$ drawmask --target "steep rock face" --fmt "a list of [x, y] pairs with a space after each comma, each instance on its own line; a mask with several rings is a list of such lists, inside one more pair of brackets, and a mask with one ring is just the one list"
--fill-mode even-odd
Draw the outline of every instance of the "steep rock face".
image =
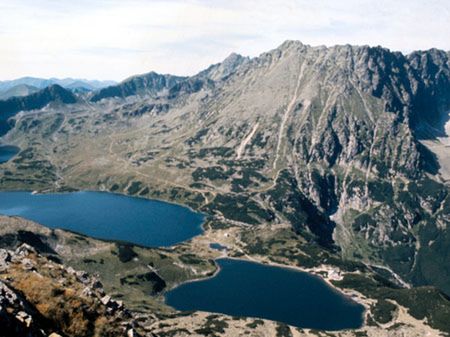
[[414, 52], [408, 55], [408, 61], [412, 69], [416, 72], [417, 76], [420, 80], [415, 88], [415, 94], [413, 104], [412, 127], [418, 131], [420, 137], [429, 137], [442, 136], [445, 132], [442, 122], [443, 118], [448, 119], [448, 114], [450, 103], [450, 62], [448, 53], [434, 49], [424, 52]]
[[[330, 167], [336, 164], [355, 163], [361, 168], [378, 171], [386, 175], [391, 168], [406, 175], [415, 175], [420, 164], [420, 154], [408, 124], [409, 111], [405, 111], [411, 99], [408, 78], [404, 68], [406, 57], [378, 48], [342, 46], [331, 48], [312, 48], [296, 42], [287, 42], [278, 49], [239, 65], [224, 84], [215, 89], [202, 110], [209, 110], [209, 119], [201, 122], [211, 124], [202, 147], [214, 139], [219, 143], [239, 148], [239, 143], [258, 124], [255, 134], [241, 151], [240, 156], [247, 152], [250, 157], [253, 149], [257, 152], [255, 140], [263, 136], [265, 153], [273, 156], [273, 167], [285, 162], [292, 153], [300, 158], [295, 162], [306, 163], [322, 163]], [[392, 69], [405, 72], [402, 76], [391, 77]], [[401, 144], [398, 137], [401, 133], [402, 137]]]
[[[284, 168], [290, 169], [297, 178], [302, 189], [323, 212], [331, 214], [344, 190], [350, 171], [356, 170], [361, 184], [360, 209], [370, 204], [369, 183], [372, 178], [391, 179], [395, 177], [416, 178], [434, 167], [422, 149], [408, 123], [414, 110], [414, 88], [419, 80], [415, 74], [408, 74], [408, 62], [403, 55], [380, 48], [341, 46], [330, 48], [312, 48], [289, 40], [279, 48], [240, 65], [225, 83], [215, 88], [201, 108], [201, 124], [207, 126], [196, 143], [187, 143], [192, 148], [204, 148], [210, 146], [236, 148], [236, 159], [267, 158], [263, 171], [267, 174], [275, 174]], [[319, 184], [311, 178], [324, 181]], [[344, 195], [343, 204], [347, 201]]]

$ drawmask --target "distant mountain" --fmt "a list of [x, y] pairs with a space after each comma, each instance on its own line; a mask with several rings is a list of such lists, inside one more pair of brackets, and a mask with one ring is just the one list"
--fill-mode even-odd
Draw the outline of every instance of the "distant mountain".
[[70, 104], [78, 102], [76, 96], [71, 92], [56, 84], [50, 86], [30, 95], [23, 97], [13, 97], [3, 101], [0, 101], [0, 136], [6, 133], [11, 127], [8, 122], [8, 119], [20, 111], [25, 111], [37, 109], [41, 109], [51, 102], [57, 102], [65, 104]]
[[5, 100], [11, 97], [15, 97], [26, 96], [36, 92], [39, 91], [39, 88], [30, 85], [24, 84], [20, 84], [10, 88], [3, 92], [0, 92], [0, 100]]
[[38, 89], [42, 89], [55, 84], [59, 85], [67, 89], [76, 90], [84, 89], [86, 91], [90, 91], [100, 89], [117, 83], [113, 81], [104, 81], [92, 80], [78, 79], [68, 78], [62, 79], [52, 78], [48, 79], [29, 77], [24, 77], [18, 79], [6, 81], [0, 81], [0, 95], [1, 95], [10, 89], [15, 87], [19, 85], [25, 85], [37, 88]]
[[62, 86], [66, 88], [66, 89], [75, 90], [81, 88], [83, 88], [91, 91], [97, 89], [96, 87], [88, 83], [84, 82], [80, 80], [77, 80], [65, 86]]
[[69, 78], [63, 79], [51, 78], [49, 80], [65, 88], [74, 88], [83, 86], [83, 87], [87, 88], [91, 88], [92, 90], [96, 89], [100, 89], [108, 86], [117, 84], [117, 82], [108, 80], [104, 81], [95, 80], [77, 79]]
[[162, 75], [152, 72], [146, 74], [134, 76], [127, 79], [116, 85], [114, 85], [101, 89], [90, 98], [93, 103], [105, 98], [118, 97], [123, 98], [136, 95], [149, 95], [154, 96], [162, 91], [167, 90], [187, 78], [170, 75]]
[[48, 79], [37, 78], [31, 77], [24, 77], [19, 79], [4, 81], [0, 81], [0, 91], [5, 91], [9, 89], [18, 85], [23, 85], [23, 84], [35, 87], [39, 89], [41, 89], [53, 84], [54, 84], [54, 82]]

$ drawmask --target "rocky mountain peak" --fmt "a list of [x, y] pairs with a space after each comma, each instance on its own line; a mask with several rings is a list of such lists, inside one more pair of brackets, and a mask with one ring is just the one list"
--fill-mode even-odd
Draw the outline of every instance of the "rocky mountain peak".
[[236, 53], [232, 53], [224, 59], [221, 63], [214, 64], [210, 66], [193, 77], [205, 80], [206, 79], [214, 81], [222, 81], [227, 79], [231, 75], [235, 72], [243, 65], [248, 63], [250, 59], [249, 57], [244, 57], [241, 55]]
[[296, 40], [285, 40], [280, 46], [275, 49], [283, 51], [291, 49], [300, 49], [304, 47], [311, 47], [308, 45], [306, 45], [301, 42], [302, 41]]
[[227, 76], [231, 73], [236, 70], [236, 68], [245, 62], [248, 61], [249, 58], [236, 53], [231, 53], [228, 57], [224, 59], [220, 65], [220, 71], [222, 75], [222, 77], [226, 77]]

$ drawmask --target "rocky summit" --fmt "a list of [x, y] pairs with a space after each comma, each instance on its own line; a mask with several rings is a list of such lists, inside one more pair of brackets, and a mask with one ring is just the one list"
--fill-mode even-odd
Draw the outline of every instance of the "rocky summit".
[[[291, 245], [305, 245], [332, 255], [336, 261], [359, 263], [393, 280], [401, 288], [430, 287], [446, 298], [450, 295], [450, 188], [449, 114], [450, 110], [450, 53], [435, 49], [413, 52], [407, 55], [380, 47], [354, 46], [312, 47], [296, 41], [287, 41], [277, 48], [252, 59], [235, 54], [191, 77], [182, 77], [149, 73], [91, 93], [63, 94], [60, 87], [51, 89], [39, 106], [34, 103], [40, 92], [0, 104], [0, 119], [9, 127], [3, 141], [23, 149], [14, 159], [0, 166], [0, 189], [9, 190], [62, 191], [92, 189], [173, 201], [188, 205], [211, 216], [211, 232], [224, 228], [235, 230], [246, 254], [257, 253], [273, 260], [282, 259], [286, 263], [302, 264]], [[279, 247], [268, 244], [267, 228], [276, 231], [290, 230], [293, 234]]]

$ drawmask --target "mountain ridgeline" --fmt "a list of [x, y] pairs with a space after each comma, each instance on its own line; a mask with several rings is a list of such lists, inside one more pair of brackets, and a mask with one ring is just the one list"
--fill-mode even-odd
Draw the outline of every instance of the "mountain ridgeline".
[[67, 104], [72, 104], [77, 102], [77, 97], [71, 92], [56, 84], [45, 88], [28, 96], [20, 97], [12, 97], [6, 100], [0, 102], [0, 136], [5, 134], [11, 127], [7, 120], [20, 111], [26, 111], [40, 109], [52, 102]]
[[12, 98], [12, 94], [19, 96], [23, 96], [19, 91], [19, 95], [16, 93], [8, 93], [9, 90], [16, 91], [22, 87], [27, 87], [39, 90], [56, 84], [61, 86], [67, 89], [77, 89], [82, 88], [90, 91], [103, 88], [104, 87], [116, 84], [116, 82], [112, 81], [104, 81], [92, 80], [80, 79], [66, 78], [62, 79], [54, 78], [47, 79], [43, 78], [27, 77], [23, 77], [14, 80], [4, 81], [0, 81], [0, 95], [3, 96], [7, 92]]
[[[65, 93], [63, 103], [77, 103], [72, 107], [54, 109], [53, 115], [73, 113], [52, 134], [65, 137], [44, 138], [45, 124], [32, 126], [26, 113], [18, 119], [7, 137], [13, 142], [26, 143], [35, 160], [43, 155], [58, 156], [46, 169], [56, 173], [47, 180], [19, 169], [28, 159], [20, 155], [7, 168], [26, 178], [23, 188], [57, 186], [64, 188], [97, 188], [182, 202], [236, 225], [251, 226], [289, 224], [301, 238], [339, 252], [346, 259], [360, 260], [389, 267], [408, 282], [417, 285], [435, 285], [450, 295], [450, 215], [450, 196], [445, 161], [427, 145], [429, 140], [437, 144], [448, 136], [445, 127], [450, 109], [450, 53], [434, 49], [404, 54], [379, 47], [357, 46], [311, 47], [296, 41], [287, 41], [278, 48], [251, 59], [235, 54], [194, 76], [182, 77], [152, 73], [133, 77], [119, 84], [88, 94], [89, 104]], [[4, 177], [0, 185], [6, 187], [17, 183]], [[43, 111], [42, 118], [51, 119], [51, 112]], [[444, 158], [450, 155], [448, 148], [443, 148]]]
[[123, 98], [140, 94], [147, 95], [154, 95], [160, 92], [164, 89], [169, 89], [186, 78], [169, 75], [161, 75], [151, 71], [150, 73], [129, 78], [119, 84], [106, 87], [93, 94], [90, 100], [96, 102], [105, 98], [114, 98], [112, 97]]

